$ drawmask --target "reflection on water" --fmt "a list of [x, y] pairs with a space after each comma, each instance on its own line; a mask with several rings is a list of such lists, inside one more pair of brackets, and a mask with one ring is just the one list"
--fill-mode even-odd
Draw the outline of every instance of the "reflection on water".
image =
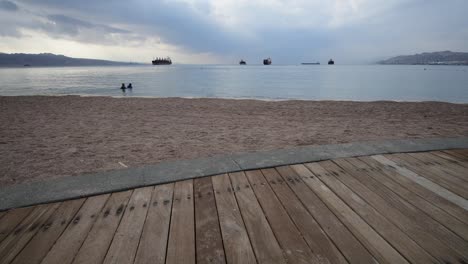
[[[264, 99], [359, 100], [359, 101], [380, 100], [401, 100], [414, 101], [429, 100], [468, 103], [468, 66], [425, 66], [337, 65], [286, 66], [276, 65], [269, 66], [251, 65], [244, 66], [234, 65], [230, 66], [216, 65], [172, 65], [168, 66], [93, 67], [47, 68], [0, 68], [0, 95], [56, 95], [71, 94], [117, 96], [193, 97], [249, 98]], [[132, 91], [120, 89], [121, 83], [132, 83], [134, 88]]]

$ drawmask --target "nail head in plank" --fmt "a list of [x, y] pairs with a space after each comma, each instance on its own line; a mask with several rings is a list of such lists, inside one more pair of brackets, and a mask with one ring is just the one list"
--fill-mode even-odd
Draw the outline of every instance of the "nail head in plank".
[[299, 165], [292, 165], [291, 167], [301, 176], [305, 176], [304, 181], [317, 195], [321, 197], [324, 202], [335, 212], [354, 234], [374, 255], [380, 262], [399, 263], [408, 263], [408, 261], [402, 256], [377, 233], [359, 216], [351, 209], [339, 198], [324, 184], [316, 177], [310, 178], [314, 174], [308, 170], [303, 164]]
[[10, 211], [6, 212], [5, 216], [0, 219], [0, 242], [4, 240], [3, 239], [9, 235], [11, 231], [15, 229], [15, 227], [19, 225], [33, 210], [35, 207], [30, 206], [32, 207], [27, 207], [9, 210]]
[[[384, 176], [383, 172], [377, 171], [372, 171], [372, 178], [379, 182], [380, 184], [384, 186], [398, 195], [404, 200], [409, 203], [418, 208], [437, 221], [463, 238], [468, 242], [468, 226], [451, 215], [414, 193], [405, 188], [399, 184], [393, 181], [389, 178]], [[359, 170], [367, 170], [374, 169], [374, 167], [368, 165], [359, 159], [355, 158], [345, 159]]]
[[[320, 225], [322, 229], [330, 238], [344, 255], [349, 263], [373, 263], [377, 262], [370, 253], [349, 230], [325, 204], [303, 181], [295, 181], [291, 179], [299, 179], [300, 177], [290, 166], [276, 167], [282, 178], [282, 181], [289, 186]], [[311, 175], [310, 175], [307, 177], [316, 177]]]
[[193, 180], [187, 180], [175, 183], [172, 214], [171, 219], [169, 238], [166, 263], [170, 264], [183, 263], [196, 263], [195, 248], [195, 233], [193, 191]]
[[376, 155], [371, 157], [383, 164], [392, 168], [398, 172], [398, 173], [415, 182], [427, 189], [448, 200], [466, 210], [468, 210], [468, 201], [462, 197], [450, 191], [431, 181], [404, 167], [399, 166], [398, 164], [382, 155]]
[[[352, 190], [351, 186], [347, 185], [348, 182], [342, 179], [348, 177], [347, 170], [343, 171], [337, 165], [329, 161], [305, 165], [314, 173], [329, 174], [319, 179], [326, 184], [330, 188], [371, 226], [408, 260], [411, 262], [431, 263], [437, 261], [404, 232], [376, 210], [366, 198], [366, 193], [372, 194], [371, 190], [364, 189], [359, 192]], [[383, 202], [381, 199], [377, 202]]]
[[203, 177], [205, 178], [194, 179], [195, 216], [196, 236], [196, 249], [197, 263], [203, 264], [204, 263], [225, 263], [225, 258], [219, 222], [213, 190], [212, 182], [210, 177]]
[[[459, 258], [463, 258], [464, 241], [415, 207], [407, 203], [390, 190], [377, 182], [365, 172], [359, 172], [351, 164], [344, 160], [333, 161], [348, 172], [339, 179], [355, 192], [358, 193], [376, 209], [380, 213], [396, 225], [429, 253], [441, 261], [458, 261]], [[431, 229], [431, 233], [426, 231]], [[459, 242], [460, 244], [454, 243]]]
[[299, 230], [314, 254], [319, 259], [320, 263], [348, 263], [340, 252], [314, 219], [289, 187], [282, 181], [281, 177], [273, 167], [269, 169], [263, 169], [262, 172], [264, 176], [269, 183], [272, 189]]
[[250, 264], [257, 263], [241, 214], [233, 192], [229, 192], [225, 190], [232, 190], [232, 188], [229, 177], [227, 174], [211, 177], [216, 201], [224, 247], [227, 263], [234, 264]]
[[170, 184], [158, 185], [154, 188], [151, 201], [148, 205], [148, 212], [139, 245], [136, 258], [135, 259], [135, 263], [164, 263], [165, 261], [170, 221], [172, 206], [172, 201], [174, 186], [173, 182]]
[[78, 251], [95, 221], [95, 217], [91, 216], [97, 215], [101, 210], [110, 195], [106, 194], [88, 198], [73, 219], [48, 253], [41, 263], [52, 264], [50, 263], [64, 264], [71, 263], [75, 255]]
[[248, 181], [243, 172], [229, 174], [232, 184], [233, 189], [240, 208], [241, 213], [243, 217], [257, 260], [260, 263], [285, 263], [285, 259], [283, 257], [283, 253], [260, 206], [252, 190]]
[[23, 248], [38, 231], [40, 228], [46, 221], [53, 212], [59, 207], [60, 203], [54, 203], [41, 206], [38, 206], [38, 210], [34, 210], [8, 237], [4, 239], [0, 245], [0, 260], [4, 263], [10, 263], [15, 257]]
[[12, 263], [16, 264], [25, 263], [31, 264], [40, 263], [42, 260], [73, 218], [86, 199], [77, 199], [74, 200], [63, 202], [58, 209], [54, 212], [31, 240], [14, 260]]
[[310, 250], [299, 231], [268, 184], [260, 170], [254, 170], [252, 171], [246, 171], [245, 173], [252, 188], [275, 235], [279, 244], [283, 250], [286, 259], [292, 263], [320, 263], [320, 261]]
[[363, 161], [367, 164], [378, 168], [382, 173], [382, 175], [398, 183], [419, 196], [447, 212], [461, 221], [468, 225], [468, 212], [459, 206], [452, 202], [446, 199], [432, 191], [424, 187], [420, 184], [414, 181], [409, 178], [404, 176], [396, 171], [395, 168], [385, 165], [370, 157], [360, 157], [359, 159]]
[[104, 207], [98, 215], [96, 221], [93, 226], [78, 252], [73, 262], [75, 264], [93, 264], [102, 263], [105, 257], [115, 233], [120, 222], [130, 197], [133, 191], [129, 191], [113, 193], [109, 198]]
[[461, 197], [465, 199], [468, 197], [468, 191], [456, 181], [453, 181], [453, 179], [444, 173], [441, 173], [433, 169], [432, 170], [425, 168], [426, 166], [413, 157], [407, 154], [394, 154], [392, 155], [387, 155], [388, 159], [398, 162], [400, 166], [405, 167], [410, 170], [418, 174], [419, 176], [424, 177]]
[[145, 187], [143, 188], [135, 189], [125, 210], [124, 214], [115, 234], [103, 263], [107, 264], [114, 263], [132, 263], [135, 257], [140, 239], [144, 223], [147, 215], [148, 207], [154, 187]]

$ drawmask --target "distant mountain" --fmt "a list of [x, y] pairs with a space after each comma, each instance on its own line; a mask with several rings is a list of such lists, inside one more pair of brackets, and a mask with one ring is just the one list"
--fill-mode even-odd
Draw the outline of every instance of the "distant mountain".
[[441, 51], [441, 52], [424, 53], [412, 55], [399, 56], [377, 62], [380, 64], [393, 64], [416, 65], [468, 65], [468, 53], [464, 52]]
[[64, 66], [106, 66], [129, 65], [134, 65], [137, 63], [132, 63], [120, 62], [101, 60], [89, 59], [75, 58], [67, 57], [63, 55], [57, 55], [49, 53], [33, 54], [26, 54], [20, 53], [12, 54], [0, 53], [0, 67], [39, 66], [55, 66], [59, 67]]

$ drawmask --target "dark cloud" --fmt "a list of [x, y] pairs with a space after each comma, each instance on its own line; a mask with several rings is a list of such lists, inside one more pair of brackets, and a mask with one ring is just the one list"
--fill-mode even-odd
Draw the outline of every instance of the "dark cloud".
[[91, 30], [94, 29], [100, 31], [104, 33], [111, 33], [126, 34], [131, 32], [126, 30], [99, 24], [96, 24], [71, 17], [59, 14], [55, 14], [53, 15], [48, 15], [47, 18], [49, 22], [42, 25], [42, 27], [45, 31], [57, 33], [67, 35], [76, 35], [80, 33], [80, 29], [87, 29]]
[[102, 24], [95, 23], [79, 19], [69, 16], [61, 14], [45, 14], [29, 12], [25, 10], [21, 10], [19, 14], [7, 13], [0, 17], [0, 24], [9, 26], [4, 26], [0, 27], [0, 36], [6, 37], [21, 38], [26, 36], [22, 32], [23, 29], [41, 32], [46, 34], [51, 37], [57, 39], [65, 39], [72, 40], [84, 43], [89, 43], [107, 45], [113, 45], [123, 43], [130, 45], [145, 40], [142, 37], [128, 30]]
[[[212, 7], [213, 0], [200, 1], [160, 0], [14, 0], [24, 9], [33, 10], [37, 19], [30, 19], [27, 14], [24, 19], [34, 20], [28, 24], [23, 21], [4, 23], [0, 16], [0, 23], [9, 24], [8, 30], [0, 29], [0, 35], [13, 35], [19, 32], [15, 28], [21, 27], [39, 30], [55, 38], [64, 38], [86, 43], [119, 44], [125, 43], [129, 40], [136, 45], [150, 39], [159, 39], [162, 43], [182, 47], [186, 51], [198, 53], [211, 53], [232, 58], [241, 57], [254, 61], [270, 55], [278, 63], [291, 63], [303, 60], [323, 60], [336, 56], [349, 58], [347, 62], [368, 62], [377, 56], [435, 49], [460, 49], [468, 39], [468, 20], [464, 17], [468, 6], [467, 0], [412, 0], [312, 1], [300, 0], [275, 7], [280, 1], [272, 1], [271, 6], [265, 1], [240, 1], [239, 6], [247, 3], [245, 8], [233, 12], [229, 11], [225, 17], [228, 22], [231, 17], [238, 22], [228, 26], [220, 24], [215, 13], [220, 11]], [[2, 4], [12, 2], [0, 0]], [[355, 3], [355, 8], [348, 3]], [[315, 4], [308, 7], [309, 2]]]
[[[180, 46], [192, 51], [199, 52], [225, 53], [242, 46], [242, 39], [231, 32], [226, 32], [223, 28], [212, 21], [208, 16], [211, 11], [209, 4], [198, 4], [194, 6], [178, 1], [152, 1], [130, 0], [126, 1], [110, 0], [92, 0], [70, 1], [65, 0], [61, 1], [57, 0], [22, 0], [23, 3], [33, 6], [59, 9], [65, 12], [85, 14], [93, 18], [93, 22], [102, 24], [111, 23], [123, 24], [139, 28], [140, 34], [150, 37], [157, 37], [164, 43]], [[67, 30], [73, 31], [77, 28], [72, 27]]]
[[12, 11], [17, 11], [19, 9], [17, 5], [13, 2], [7, 0], [4, 0], [0, 1], [0, 8], [1, 10]]

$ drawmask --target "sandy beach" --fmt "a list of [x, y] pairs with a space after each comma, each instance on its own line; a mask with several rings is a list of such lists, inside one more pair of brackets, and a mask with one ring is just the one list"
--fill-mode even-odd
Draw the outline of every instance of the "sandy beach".
[[412, 103], [392, 102], [302, 101], [284, 101], [274, 102], [251, 100], [156, 98], [122, 98], [65, 96], [59, 97], [32, 96], [28, 97], [0, 97], [0, 186], [4, 186], [52, 178], [152, 164], [170, 160], [200, 158], [224, 154], [285, 148], [304, 145], [314, 145], [385, 139], [447, 137], [468, 136], [468, 105], [431, 102]]

